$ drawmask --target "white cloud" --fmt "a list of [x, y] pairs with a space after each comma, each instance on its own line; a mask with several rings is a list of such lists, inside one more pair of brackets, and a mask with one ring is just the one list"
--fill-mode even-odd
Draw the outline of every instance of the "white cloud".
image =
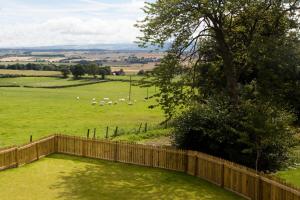
[[61, 7], [57, 6], [43, 5], [33, 4], [35, 5], [13, 3], [14, 0], [7, 4], [4, 3], [4, 7], [0, 11], [0, 47], [11, 47], [38, 46], [68, 44], [87, 44], [110, 43], [126, 43], [135, 41], [139, 31], [133, 26], [138, 19], [142, 17], [142, 13], [140, 10], [144, 3], [140, 0], [134, 0], [123, 3], [106, 3], [93, 0], [80, 0], [73, 4], [65, 5]]
[[94, 18], [95, 19], [84, 20], [77, 18], [64, 18], [60, 19], [52, 19], [42, 23], [34, 24], [28, 24], [6, 25], [2, 26], [2, 30], [0, 33], [0, 44], [2, 47], [15, 46], [40, 46], [47, 45], [70, 44], [86, 44], [109, 43], [116, 43], [133, 42], [138, 34], [138, 30], [133, 27], [134, 21], [118, 19], [119, 20], [105, 20]]

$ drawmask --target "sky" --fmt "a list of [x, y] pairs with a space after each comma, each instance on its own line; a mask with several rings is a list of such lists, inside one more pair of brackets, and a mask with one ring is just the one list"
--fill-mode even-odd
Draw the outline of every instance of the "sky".
[[0, 0], [0, 48], [15, 47], [31, 47], [44, 46], [67, 45], [105, 44], [130, 43], [136, 41], [136, 37], [140, 34], [137, 28], [133, 26], [137, 20], [143, 19], [144, 15], [142, 8], [145, 0]]

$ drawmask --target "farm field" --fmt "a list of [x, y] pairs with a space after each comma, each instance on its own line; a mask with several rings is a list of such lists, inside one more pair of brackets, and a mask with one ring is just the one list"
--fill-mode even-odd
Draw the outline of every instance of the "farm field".
[[235, 200], [242, 199], [234, 194], [224, 190], [219, 187], [197, 178], [180, 173], [163, 170], [124, 164], [62, 155], [57, 154], [42, 159], [37, 162], [13, 169], [0, 172], [0, 195], [2, 200], [25, 200], [30, 199], [35, 200], [39, 199], [50, 200], [78, 200], [84, 199], [88, 200], [101, 199], [172, 199], [219, 200]]
[[[119, 102], [115, 105], [108, 105], [100, 106], [98, 102], [107, 97], [114, 102], [122, 98], [127, 98], [129, 91], [129, 82], [123, 82], [113, 81], [111, 82], [99, 83], [91, 85], [77, 87], [56, 89], [30, 88], [17, 87], [15, 88], [0, 88], [0, 147], [21, 144], [29, 140], [30, 134], [35, 139], [55, 133], [61, 133], [75, 135], [85, 136], [88, 129], [92, 129], [96, 128], [97, 137], [104, 137], [106, 131], [106, 127], [109, 126], [109, 135], [112, 135], [117, 125], [120, 133], [129, 132], [139, 127], [140, 123], [148, 123], [148, 127], [156, 125], [163, 120], [163, 114], [160, 108], [153, 109], [149, 109], [148, 106], [154, 103], [154, 100], [144, 101], [147, 92], [145, 88], [140, 88], [136, 86], [132, 86], [132, 99], [137, 101], [132, 105], [128, 105], [127, 102]], [[30, 79], [18, 78], [14, 78], [15, 81], [19, 81], [28, 84], [44, 84], [42, 85], [53, 84], [57, 81], [61, 84], [65, 84], [54, 78], [40, 78], [35, 82]], [[154, 94], [154, 88], [149, 88], [149, 95]], [[96, 98], [97, 105], [91, 105], [93, 98]], [[154, 130], [151, 134], [154, 136], [159, 133]], [[6, 79], [0, 79], [4, 83]]]
[[45, 77], [20, 77], [16, 78], [1, 78], [0, 81], [0, 86], [3, 85], [14, 85], [25, 86], [38, 87], [57, 86], [64, 86], [78, 84], [90, 83], [93, 82], [98, 81], [100, 80], [90, 79], [85, 79], [73, 80], [72, 78], [66, 79], [61, 78]]
[[45, 71], [29, 70], [14, 70], [4, 69], [0, 69], [0, 76], [1, 74], [8, 75], [16, 75], [33, 76], [61, 76], [61, 72], [57, 71]]

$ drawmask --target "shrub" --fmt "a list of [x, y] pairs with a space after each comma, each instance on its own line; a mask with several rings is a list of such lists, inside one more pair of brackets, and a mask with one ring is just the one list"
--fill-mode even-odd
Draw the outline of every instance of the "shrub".
[[143, 76], [144, 74], [145, 76], [145, 71], [142, 69], [138, 71], [137, 75]]
[[185, 149], [201, 151], [213, 155], [239, 163], [258, 170], [275, 170], [282, 166], [288, 158], [289, 153], [289, 149], [293, 144], [293, 132], [290, 128], [290, 124], [294, 121], [294, 116], [288, 112], [271, 105], [267, 102], [242, 101], [238, 108], [231, 108], [226, 101], [209, 99], [206, 104], [197, 105], [184, 112], [175, 119], [173, 135], [174, 142], [177, 147]]

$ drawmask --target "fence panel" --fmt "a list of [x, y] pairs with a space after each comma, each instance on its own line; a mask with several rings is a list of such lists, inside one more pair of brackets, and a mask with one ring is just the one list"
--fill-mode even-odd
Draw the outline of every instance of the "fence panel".
[[11, 149], [6, 149], [0, 152], [0, 170], [1, 170], [17, 166], [17, 161], [16, 157], [17, 153], [17, 148], [9, 148]]
[[61, 153], [92, 158], [114, 161], [166, 169], [184, 172], [191, 175], [199, 177], [240, 195], [247, 199], [260, 200], [300, 200], [300, 189], [290, 185], [284, 182], [262, 174], [258, 174], [253, 170], [245, 167], [219, 158], [195, 151], [187, 151], [168, 148], [141, 145], [132, 143], [122, 142], [118, 142], [107, 140], [102, 140], [72, 136], [60, 135], [54, 135], [20, 147], [5, 148], [0, 150], [0, 170], [13, 167], [31, 162], [37, 160], [41, 157], [55, 153]]
[[20, 165], [29, 163], [38, 159], [37, 148], [37, 143], [31, 143], [33, 144], [28, 144], [24, 146], [19, 148], [18, 151], [18, 164]]

